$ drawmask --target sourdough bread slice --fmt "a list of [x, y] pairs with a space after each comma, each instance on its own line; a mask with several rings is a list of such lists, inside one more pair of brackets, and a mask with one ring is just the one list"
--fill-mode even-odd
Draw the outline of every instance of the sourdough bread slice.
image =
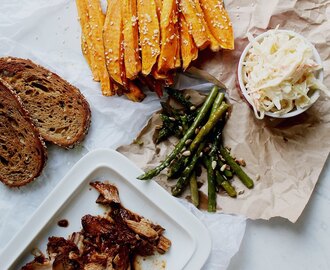
[[22, 186], [30, 182], [40, 175], [46, 161], [47, 155], [45, 146], [35, 127], [33, 125], [26, 111], [21, 105], [19, 98], [17, 98], [10, 86], [0, 80], [0, 181], [11, 187], [17, 187]]
[[40, 134], [45, 140], [67, 148], [72, 147], [83, 139], [89, 129], [91, 115], [89, 105], [79, 90], [60, 77], [56, 74], [36, 64], [29, 60], [11, 57], [0, 58], [0, 77], [13, 87], [16, 93], [21, 99], [24, 106], [29, 113]]

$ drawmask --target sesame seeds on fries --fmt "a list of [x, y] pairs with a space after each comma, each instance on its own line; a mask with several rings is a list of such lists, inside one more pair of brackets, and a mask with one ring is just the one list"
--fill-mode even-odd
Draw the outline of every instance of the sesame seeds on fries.
[[80, 0], [75, 3], [77, 3], [78, 13], [80, 18], [80, 22], [82, 26], [82, 30], [84, 38], [87, 44], [86, 55], [85, 53], [87, 59], [90, 59], [89, 63], [90, 63], [93, 75], [95, 81], [100, 81], [103, 95], [110, 96], [108, 95], [113, 95], [112, 88], [109, 75], [106, 66], [105, 56], [103, 42], [102, 34], [102, 30], [104, 22], [104, 15], [101, 10], [101, 6], [99, 0]]
[[109, 0], [107, 10], [105, 21], [103, 28], [103, 40], [105, 52], [106, 61], [107, 69], [112, 79], [119, 84], [124, 85], [122, 75], [124, 71], [122, 43], [123, 42], [122, 27], [122, 14], [121, 10], [120, 5], [121, 0]]
[[157, 12], [157, 8], [156, 4], [154, 0], [138, 0], [137, 3], [138, 16], [139, 34], [141, 52], [142, 64], [142, 74], [146, 75], [150, 74], [152, 68], [155, 64], [160, 53], [160, 33], [159, 22]]
[[82, 28], [81, 45], [83, 54], [92, 71], [93, 79], [101, 82], [102, 94], [108, 96], [116, 94], [125, 96], [132, 101], [142, 101], [145, 96], [140, 87], [141, 83], [156, 92], [158, 96], [162, 96], [162, 85], [173, 83], [176, 71], [186, 70], [197, 57], [199, 51], [208, 48], [215, 52], [221, 49], [234, 49], [234, 39], [232, 26], [228, 15], [221, 0], [109, 0], [105, 15], [101, 9], [100, 0], [76, 0], [80, 23]]
[[204, 15], [206, 21], [209, 27], [212, 34], [216, 39], [220, 45], [223, 49], [234, 49], [234, 44], [232, 24], [229, 17], [227, 12], [225, 9], [222, 1], [214, 0], [200, 0], [201, 5]]

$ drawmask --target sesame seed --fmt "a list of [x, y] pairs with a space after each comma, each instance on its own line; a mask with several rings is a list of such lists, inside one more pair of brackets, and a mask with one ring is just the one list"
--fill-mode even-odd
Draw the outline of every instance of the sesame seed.
[[191, 155], [191, 151], [187, 150], [188, 151], [184, 151], [182, 154], [183, 156], [187, 156], [186, 157]]
[[217, 163], [214, 159], [212, 162], [212, 166], [211, 164], [213, 170], [216, 168], [217, 164]]
[[220, 168], [220, 171], [223, 171], [221, 172], [225, 171], [227, 165], [225, 164]]

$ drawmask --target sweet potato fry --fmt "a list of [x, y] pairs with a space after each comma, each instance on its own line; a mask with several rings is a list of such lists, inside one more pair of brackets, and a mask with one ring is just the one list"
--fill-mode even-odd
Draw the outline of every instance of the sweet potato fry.
[[163, 80], [167, 79], [168, 74], [166, 73], [162, 73], [157, 70], [157, 66], [154, 66], [151, 72], [152, 76], [157, 80]]
[[89, 14], [87, 6], [87, 1], [85, 0], [76, 0], [76, 4], [79, 18], [79, 21], [81, 25], [82, 31], [81, 38], [83, 53], [92, 71], [94, 81], [100, 81], [99, 74], [96, 63], [95, 58], [96, 57], [92, 57], [91, 53], [93, 45], [89, 21]]
[[180, 34], [179, 17], [179, 13], [178, 11], [177, 18], [177, 22], [175, 26], [175, 37], [177, 40], [177, 47], [175, 59], [175, 68], [180, 68], [181, 66], [181, 56], [180, 39]]
[[222, 48], [227, 49], [234, 49], [234, 37], [232, 25], [228, 14], [223, 5], [223, 1], [215, 0], [200, 0], [201, 5], [204, 15], [206, 21], [210, 30], [213, 35], [217, 40]]
[[138, 74], [141, 70], [141, 63], [139, 54], [138, 37], [138, 24], [137, 11], [136, 0], [121, 0], [123, 11], [123, 23], [124, 45], [124, 52], [125, 50], [124, 59], [126, 71], [126, 77], [129, 79], [134, 79]]
[[216, 52], [220, 50], [221, 48], [220, 44], [219, 43], [210, 30], [208, 25], [205, 19], [202, 7], [199, 0], [194, 0], [197, 13], [203, 23], [203, 25], [205, 29], [205, 31], [210, 41], [210, 48], [211, 50]]
[[163, 91], [162, 86], [163, 82], [159, 80], [157, 80], [151, 75], [147, 75], [149, 76], [140, 76], [139, 79], [142, 83], [148, 87], [150, 91], [154, 92], [159, 96], [157, 97], [162, 97], [163, 95]]
[[178, 9], [177, 5], [176, 0], [163, 0], [161, 14], [160, 26], [161, 32], [161, 50], [160, 55], [158, 61], [158, 69], [159, 73], [166, 73], [170, 70], [175, 68], [176, 56], [177, 48], [179, 45], [178, 39], [176, 35], [176, 26], [178, 19]]
[[122, 76], [123, 69], [124, 67], [123, 63], [122, 46], [122, 14], [120, 6], [120, 0], [109, 0], [108, 3], [105, 21], [103, 28], [103, 40], [105, 52], [106, 61], [107, 69], [112, 79], [119, 84], [123, 85]]
[[150, 74], [152, 68], [156, 62], [158, 57], [160, 53], [160, 31], [158, 18], [157, 13], [157, 8], [154, 0], [138, 0], [137, 3], [138, 18], [139, 24], [139, 35], [141, 52], [142, 62], [142, 74], [146, 75]]
[[182, 64], [183, 70], [186, 70], [192, 61], [196, 59], [198, 56], [198, 50], [192, 37], [189, 30], [188, 25], [182, 13], [179, 15], [180, 27], [180, 42], [181, 50]]
[[159, 21], [160, 21], [160, 17], [162, 6], [162, 1], [164, 0], [155, 0], [156, 8], [157, 13]]
[[[92, 71], [93, 72], [97, 71], [94, 69], [93, 71], [92, 67], [91, 58], [87, 42], [85, 37], [83, 33], [81, 35], [81, 46], [82, 52], [89, 66]], [[96, 73], [94, 74], [93, 74], [93, 78], [97, 77], [99, 75]]]
[[205, 49], [210, 43], [210, 39], [205, 27], [206, 23], [205, 22], [202, 14], [198, 12], [197, 7], [199, 4], [198, 0], [181, 0], [180, 3], [180, 8], [183, 15], [185, 19], [188, 24], [188, 28], [193, 38], [196, 45], [199, 49]]
[[103, 95], [112, 95], [114, 94], [111, 87], [110, 78], [106, 66], [102, 35], [102, 30], [105, 18], [102, 12], [99, 0], [76, 0], [77, 7], [83, 34], [85, 38], [88, 47], [88, 51], [90, 58], [91, 67], [93, 71], [94, 80], [101, 82], [101, 87]]
[[130, 100], [136, 102], [141, 102], [145, 97], [145, 95], [140, 88], [131, 81], [128, 81], [128, 88], [125, 90], [128, 90], [128, 92], [125, 92], [126, 97]]

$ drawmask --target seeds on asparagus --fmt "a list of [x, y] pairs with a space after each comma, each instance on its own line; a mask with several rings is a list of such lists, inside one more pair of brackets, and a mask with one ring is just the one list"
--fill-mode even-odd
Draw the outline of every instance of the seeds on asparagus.
[[212, 162], [212, 168], [214, 171], [215, 167], [216, 169], [217, 163], [214, 159]]
[[246, 165], [246, 164], [245, 160], [241, 159], [236, 159], [236, 161], [240, 166], [245, 167]]
[[[208, 211], [212, 212], [216, 211], [216, 192], [220, 189], [225, 190], [230, 197], [236, 197], [237, 193], [235, 189], [229, 181], [235, 173], [248, 188], [253, 188], [253, 181], [242, 169], [246, 164], [243, 159], [236, 159], [230, 152], [230, 148], [223, 146], [222, 133], [223, 129], [228, 118], [228, 112], [229, 106], [224, 100], [224, 94], [219, 92], [218, 88], [214, 86], [203, 104], [198, 108], [189, 101], [188, 95], [184, 95], [179, 91], [172, 89], [167, 89], [169, 96], [181, 105], [183, 109], [175, 109], [168, 103], [162, 102], [162, 106], [163, 110], [160, 116], [163, 124], [159, 130], [158, 134], [162, 140], [173, 135], [179, 138], [179, 140], [172, 152], [165, 158], [163, 162], [153, 169], [152, 169], [137, 178], [141, 180], [148, 180], [159, 174], [162, 170], [168, 167], [167, 174], [168, 178], [178, 178], [177, 182], [172, 188], [172, 194], [176, 196], [180, 195], [188, 185], [190, 188], [193, 199], [193, 203], [197, 206], [199, 202], [199, 195], [197, 181], [196, 177], [200, 177], [201, 160], [207, 172], [208, 194]], [[257, 177], [257, 181], [261, 176]], [[238, 194], [242, 194], [241, 190]]]
[[192, 141], [193, 140], [189, 139], [184, 143], [187, 145], [189, 145]]
[[182, 154], [182, 156], [183, 156], [187, 157], [191, 155], [191, 151], [187, 150], [188, 151], [184, 151]]

